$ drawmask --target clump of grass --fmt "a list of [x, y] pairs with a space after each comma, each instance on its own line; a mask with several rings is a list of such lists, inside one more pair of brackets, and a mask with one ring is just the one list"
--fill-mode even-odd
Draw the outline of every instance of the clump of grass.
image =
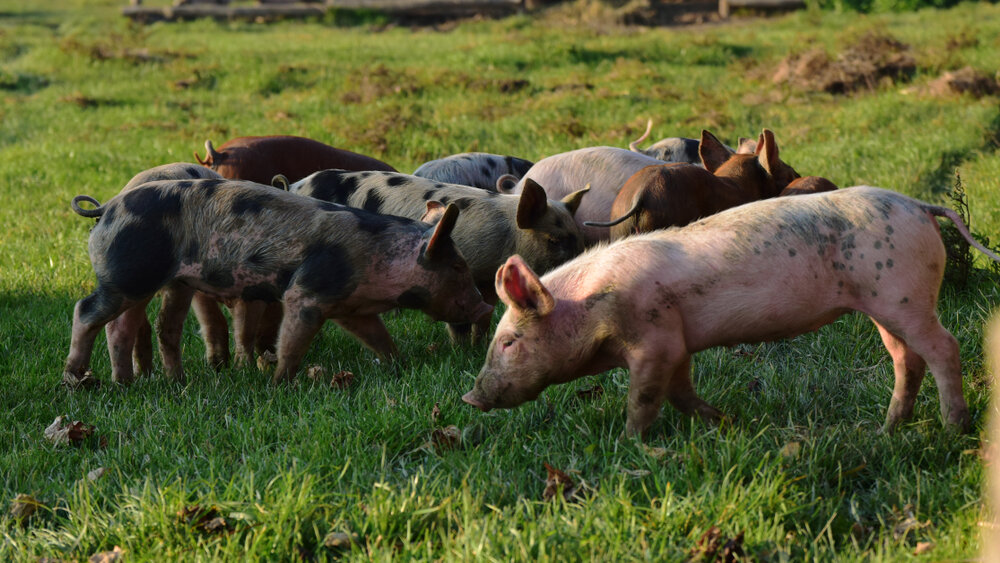
[[[949, 221], [941, 221], [941, 235], [946, 249], [947, 259], [944, 279], [946, 284], [963, 290], [968, 286], [971, 279], [985, 275], [1000, 276], [1000, 264], [990, 260], [986, 269], [978, 269], [974, 267], [975, 258], [970, 245], [958, 230], [956, 226]], [[948, 194], [949, 205], [954, 209], [975, 239], [988, 248], [995, 249], [991, 244], [989, 237], [976, 232], [972, 229], [972, 225], [968, 194], [965, 189], [960, 173], [956, 170], [954, 184], [952, 190]]]

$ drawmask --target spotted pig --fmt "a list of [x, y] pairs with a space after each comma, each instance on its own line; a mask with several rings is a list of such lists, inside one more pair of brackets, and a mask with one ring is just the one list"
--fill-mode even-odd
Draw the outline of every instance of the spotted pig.
[[[487, 301], [494, 304], [496, 297], [493, 291], [493, 277], [496, 271], [510, 255], [519, 254], [538, 271], [547, 271], [579, 254], [583, 248], [582, 238], [573, 218], [585, 191], [579, 191], [568, 195], [560, 201], [549, 201], [541, 187], [531, 182], [520, 195], [504, 195], [475, 188], [443, 183], [408, 175], [385, 172], [349, 172], [341, 170], [327, 170], [308, 177], [290, 187], [291, 192], [375, 212], [419, 219], [432, 212], [436, 202], [456, 205], [463, 211], [453, 234], [456, 244], [467, 260], [477, 285]], [[452, 338], [466, 338], [471, 327], [451, 326]], [[489, 319], [485, 320], [470, 337], [475, 338], [485, 334]]]
[[910, 416], [927, 365], [936, 380], [943, 422], [967, 430], [971, 418], [963, 395], [957, 341], [938, 321], [936, 304], [946, 258], [935, 215], [952, 219], [968, 242], [999, 262], [1000, 258], [975, 241], [955, 213], [884, 189], [863, 186], [818, 194], [760, 201], [725, 211], [687, 226], [635, 236], [590, 251], [540, 278], [515, 255], [496, 276], [497, 293], [509, 307], [498, 325], [483, 367], [465, 401], [481, 409], [510, 408], [537, 397], [546, 386], [621, 366], [630, 369], [626, 432], [633, 436], [647, 431], [665, 400], [684, 413], [717, 420], [721, 413], [696, 395], [690, 376], [692, 354], [716, 346], [776, 340], [815, 330], [854, 309], [871, 317], [894, 361], [895, 383], [884, 426], [888, 431]]
[[285, 313], [280, 327], [275, 381], [293, 378], [308, 347], [325, 320], [330, 318], [384, 358], [396, 355], [396, 348], [377, 314], [396, 307], [416, 308], [441, 321], [472, 322], [492, 311], [475, 288], [470, 271], [450, 237], [460, 210], [451, 206], [435, 227], [402, 218], [384, 216], [300, 197], [250, 182], [211, 179], [148, 182], [122, 193], [98, 208], [100, 217], [89, 238], [89, 252], [98, 282], [96, 290], [75, 305], [70, 353], [64, 371], [64, 380], [71, 385], [85, 377], [97, 332], [107, 324], [113, 380], [124, 383], [134, 378], [130, 357], [147, 302], [163, 289], [163, 305], [156, 329], [165, 371], [173, 379], [184, 380], [180, 354], [181, 329], [194, 292], [199, 290], [219, 299], [283, 301]]
[[515, 157], [486, 153], [474, 152], [454, 155], [424, 163], [414, 171], [413, 175], [444, 183], [470, 186], [492, 191], [498, 191], [498, 182], [509, 181], [516, 183], [534, 164], [530, 161]]

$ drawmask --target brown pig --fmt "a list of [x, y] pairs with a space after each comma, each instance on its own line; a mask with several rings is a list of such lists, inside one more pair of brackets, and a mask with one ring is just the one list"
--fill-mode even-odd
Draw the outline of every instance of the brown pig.
[[198, 162], [214, 170], [225, 178], [248, 180], [269, 186], [273, 178], [279, 174], [284, 175], [289, 182], [295, 182], [308, 175], [321, 170], [336, 168], [357, 171], [396, 171], [393, 167], [375, 158], [330, 146], [315, 140], [295, 136], [280, 135], [276, 136], [257, 136], [239, 137], [229, 140], [216, 150], [210, 141], [206, 141], [206, 156], [203, 160], [198, 154], [194, 155]]
[[883, 189], [862, 186], [820, 194], [755, 202], [722, 212], [682, 228], [674, 228], [628, 238], [590, 251], [539, 278], [515, 255], [496, 274], [497, 293], [508, 307], [496, 330], [482, 370], [464, 401], [485, 411], [494, 408], [510, 408], [537, 397], [546, 386], [624, 366], [630, 370], [626, 433], [640, 435], [650, 427], [665, 400], [684, 413], [717, 420], [722, 414], [696, 395], [690, 376], [692, 354], [711, 347], [783, 339], [815, 330], [852, 310], [863, 312], [874, 322], [894, 362], [895, 383], [885, 422], [888, 431], [910, 416], [927, 365], [937, 384], [943, 421], [966, 430], [971, 418], [963, 395], [958, 346], [954, 337], [940, 324], [935, 310], [946, 258], [935, 216], [949, 217], [969, 243], [999, 262], [999, 257], [974, 240], [956, 213]]
[[612, 204], [611, 216], [617, 218], [607, 222], [585, 222], [589, 227], [611, 227], [611, 239], [616, 240], [635, 233], [647, 232], [671, 226], [682, 226], [703, 217], [749, 202], [776, 196], [798, 176], [794, 169], [780, 160], [773, 133], [765, 128], [752, 154], [735, 153], [707, 131], [702, 131], [699, 152], [704, 168], [690, 164], [673, 164], [649, 166], [638, 171], [627, 180]]
[[833, 182], [825, 178], [816, 176], [806, 176], [797, 178], [790, 183], [783, 189], [779, 195], [781, 197], [800, 195], [805, 195], [830, 191], [833, 191], [839, 188]]
[[397, 349], [377, 314], [398, 307], [418, 309], [441, 321], [474, 322], [492, 311], [475, 288], [470, 270], [450, 237], [460, 210], [454, 205], [444, 212], [436, 227], [404, 218], [386, 216], [306, 198], [250, 182], [214, 179], [148, 182], [118, 195], [96, 210], [100, 219], [90, 234], [89, 251], [98, 287], [75, 305], [70, 350], [63, 377], [71, 386], [85, 378], [97, 332], [107, 325], [113, 381], [128, 382], [134, 377], [131, 356], [147, 303], [158, 291], [163, 290], [163, 307], [156, 326], [161, 355], [166, 373], [176, 381], [184, 378], [180, 356], [181, 328], [196, 289], [218, 299], [283, 302], [285, 312], [279, 331], [275, 381], [293, 378], [309, 345], [326, 320], [330, 318], [382, 357], [394, 357]]

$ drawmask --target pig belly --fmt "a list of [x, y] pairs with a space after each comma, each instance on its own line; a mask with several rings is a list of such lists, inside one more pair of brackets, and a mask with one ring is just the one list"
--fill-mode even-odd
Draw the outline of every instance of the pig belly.
[[[280, 299], [283, 288], [279, 287], [276, 273], [264, 273], [250, 270], [243, 266], [220, 270], [216, 267], [211, 276], [206, 275], [204, 264], [199, 263], [189, 263], [180, 265], [175, 279], [200, 291], [219, 299], [228, 300], [238, 298], [251, 298], [275, 301]], [[248, 288], [259, 288], [262, 290], [247, 292]], [[253, 295], [243, 295], [250, 292]]]

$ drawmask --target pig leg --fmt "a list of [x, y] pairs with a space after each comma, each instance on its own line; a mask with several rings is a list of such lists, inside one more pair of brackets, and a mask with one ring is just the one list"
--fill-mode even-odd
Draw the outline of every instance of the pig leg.
[[273, 378], [275, 385], [283, 380], [292, 381], [297, 373], [303, 358], [313, 340], [325, 321], [325, 317], [317, 306], [311, 304], [305, 305], [298, 300], [289, 299], [286, 292], [285, 313], [282, 319], [278, 340], [278, 359]]
[[143, 311], [137, 331], [132, 356], [133, 367], [134, 373], [149, 376], [152, 371], [153, 358], [152, 337], [152, 327], [145, 313], [145, 306], [143, 306]]
[[451, 342], [456, 345], [460, 345], [474, 341], [473, 329], [473, 325], [468, 323], [447, 323], [447, 328]]
[[136, 302], [127, 300], [120, 294], [109, 289], [105, 286], [99, 286], [91, 295], [77, 302], [74, 308], [74, 316], [72, 325], [70, 351], [64, 368], [63, 382], [74, 388], [83, 378], [89, 366], [96, 337], [102, 328], [122, 312], [134, 305]]
[[[119, 383], [130, 383], [134, 378], [133, 355], [140, 343], [138, 337], [143, 325], [149, 325], [145, 312], [148, 301], [138, 303], [124, 311], [105, 326], [109, 354], [111, 362], [112, 374], [112, 380]], [[151, 345], [147, 340], [146, 345], [150, 347], [151, 354]]]
[[159, 349], [165, 372], [171, 380], [182, 383], [185, 381], [181, 358], [181, 341], [184, 321], [190, 308], [194, 289], [188, 286], [180, 284], [174, 284], [163, 290], [163, 298], [160, 311], [157, 320], [157, 330]]
[[334, 319], [335, 323], [355, 336], [364, 344], [376, 353], [382, 361], [387, 361], [398, 357], [398, 351], [384, 324], [378, 315], [369, 315]]
[[276, 346], [278, 334], [282, 319], [283, 308], [280, 302], [266, 304], [258, 329], [256, 339], [257, 361], [258, 367], [263, 371], [271, 367], [276, 359]]
[[630, 436], [644, 435], [657, 416], [664, 400], [668, 400], [676, 409], [687, 415], [698, 415], [705, 420], [715, 422], [722, 418], [722, 413], [697, 396], [694, 390], [690, 377], [691, 357], [686, 352], [679, 356], [676, 352], [673, 357], [658, 354], [659, 350], [654, 346], [652, 355], [633, 358], [628, 362], [630, 373], [630, 385], [627, 412], [626, 434]]
[[905, 342], [879, 323], [875, 322], [883, 341], [893, 360], [894, 364], [895, 383], [886, 418], [883, 428], [883, 432], [892, 432], [899, 423], [912, 417], [915, 402], [925, 372], [926, 366], [925, 360], [907, 346]]
[[230, 358], [228, 324], [216, 299], [202, 292], [195, 292], [192, 303], [194, 311], [199, 323], [206, 350], [206, 360], [214, 369], [219, 370], [229, 365], [229, 356]]
[[232, 309], [234, 338], [236, 347], [235, 356], [235, 363], [237, 367], [243, 367], [252, 363], [254, 356], [254, 347], [256, 337], [262, 316], [266, 307], [266, 303], [258, 300], [250, 301], [240, 299], [235, 302]]

